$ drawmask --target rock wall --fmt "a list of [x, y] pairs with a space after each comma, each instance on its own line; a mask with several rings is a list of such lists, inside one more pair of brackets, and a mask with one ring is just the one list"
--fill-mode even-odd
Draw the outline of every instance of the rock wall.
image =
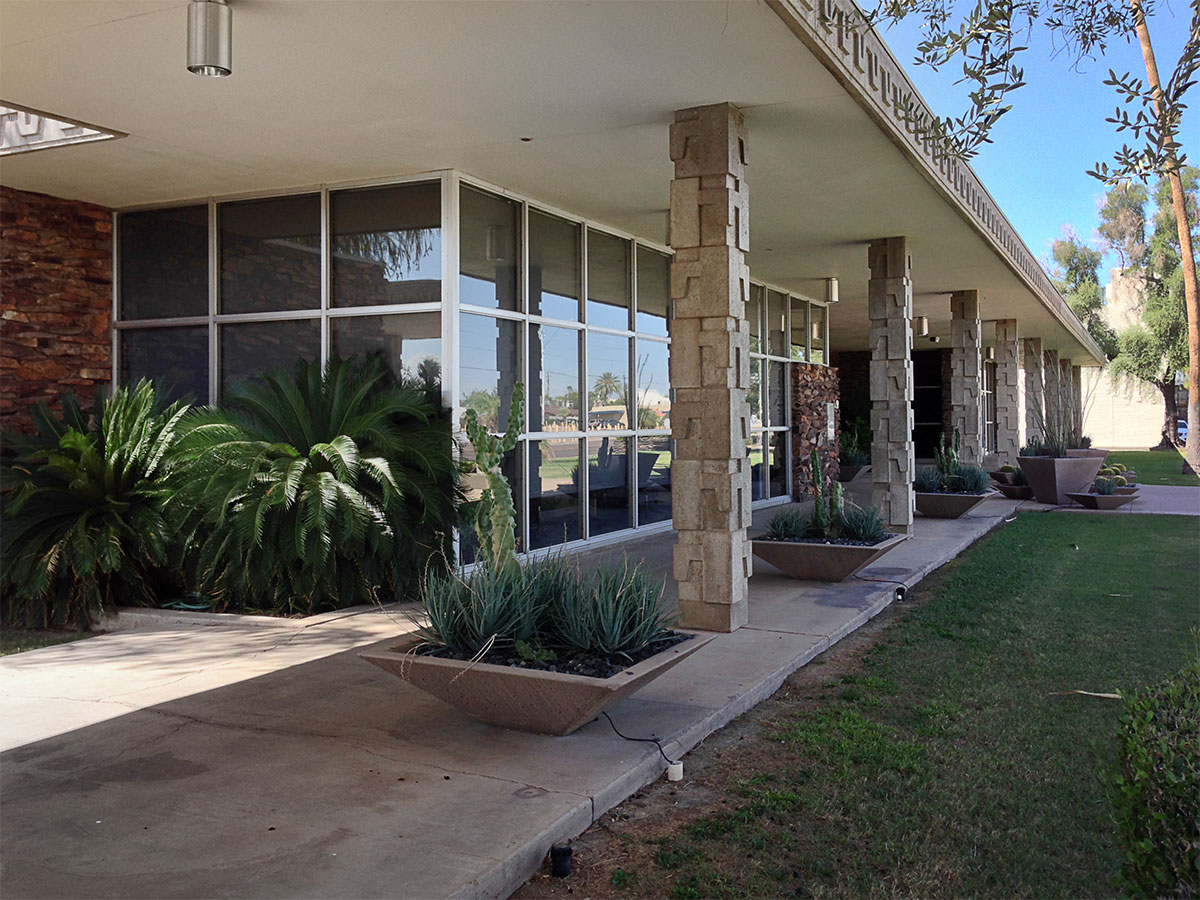
[[56, 401], [68, 389], [89, 404], [97, 391], [106, 391], [111, 380], [112, 238], [112, 211], [96, 205], [0, 187], [0, 427], [31, 431], [28, 408], [37, 401]]
[[[811, 451], [817, 449], [826, 482], [838, 479], [839, 469], [840, 418], [838, 408], [840, 391], [838, 369], [814, 364], [794, 362], [789, 364], [792, 390], [792, 417], [791, 422], [793, 475], [792, 494], [794, 500], [812, 498]], [[831, 417], [833, 425], [833, 437], [831, 441], [828, 430]], [[829, 404], [833, 404], [833, 414], [830, 418]]]

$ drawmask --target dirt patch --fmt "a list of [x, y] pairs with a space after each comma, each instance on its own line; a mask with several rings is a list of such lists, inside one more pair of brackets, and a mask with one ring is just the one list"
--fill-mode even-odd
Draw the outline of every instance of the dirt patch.
[[662, 778], [603, 815], [572, 844], [574, 851], [572, 875], [564, 880], [551, 877], [548, 864], [512, 896], [521, 900], [557, 897], [620, 898], [671, 896], [681, 873], [688, 870], [687, 842], [680, 837], [690, 824], [729, 810], [731, 793], [741, 784], [779, 768], [779, 749], [763, 736], [782, 716], [818, 707], [821, 689], [859, 671], [863, 656], [879, 642], [887, 629], [922, 601], [913, 593], [905, 604], [895, 604], [790, 676], [771, 697], [712, 735], [685, 756], [685, 781], [673, 784]]

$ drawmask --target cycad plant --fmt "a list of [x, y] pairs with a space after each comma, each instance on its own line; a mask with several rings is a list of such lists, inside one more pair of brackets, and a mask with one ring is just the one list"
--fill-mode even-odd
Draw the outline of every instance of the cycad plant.
[[205, 409], [188, 418], [182, 449], [189, 466], [174, 502], [178, 518], [195, 538], [189, 566], [198, 589], [211, 595], [218, 608], [262, 609], [284, 614], [313, 612], [399, 597], [421, 582], [426, 566], [443, 566], [457, 497], [457, 477], [446, 414], [423, 386], [397, 382], [380, 356], [361, 362], [333, 359], [326, 365], [303, 363], [293, 372], [276, 371], [236, 388], [223, 409]]
[[75, 402], [66, 403], [61, 421], [42, 408], [37, 418], [40, 436], [25, 445], [27, 451], [5, 466], [4, 524], [0, 570], [5, 596], [5, 620], [27, 626], [73, 625], [84, 629], [106, 606], [154, 602], [155, 569], [166, 565], [176, 537], [163, 512], [179, 424], [187, 408], [177, 403], [158, 411], [153, 386], [144, 380], [131, 390], [122, 388], [98, 408], [99, 419], [90, 421]]

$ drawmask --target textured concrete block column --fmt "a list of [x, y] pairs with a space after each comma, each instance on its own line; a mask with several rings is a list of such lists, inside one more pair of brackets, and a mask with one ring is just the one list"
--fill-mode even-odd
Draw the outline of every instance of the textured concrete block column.
[[1045, 350], [1043, 411], [1045, 424], [1049, 427], [1058, 422], [1062, 408], [1061, 381], [1061, 368], [1057, 350]]
[[1084, 408], [1084, 402], [1082, 386], [1082, 367], [1078, 365], [1070, 365], [1071, 400], [1074, 419], [1073, 425], [1075, 434], [1082, 436], [1083, 432]]
[[982, 390], [981, 377], [981, 328], [978, 290], [956, 291], [951, 296], [951, 418], [952, 430], [957, 430], [961, 436], [961, 459], [967, 463], [978, 466], [982, 458], [983, 434], [981, 407]]
[[1026, 444], [1035, 438], [1042, 439], [1044, 435], [1039, 423], [1041, 412], [1044, 408], [1044, 359], [1041, 338], [1027, 338], [1025, 342], [1025, 358], [1024, 362], [1025, 380], [1025, 400]]
[[674, 524], [679, 536], [674, 551], [674, 575], [678, 583], [680, 622], [686, 627], [731, 632], [747, 622], [747, 598], [751, 561], [747, 530], [751, 520], [750, 472], [747, 451], [749, 424], [749, 329], [744, 314], [750, 279], [744, 256], [749, 244], [748, 191], [745, 179], [746, 132], [742, 113], [726, 103], [677, 111], [670, 129], [670, 154], [676, 170], [671, 186], [670, 241], [676, 251], [670, 271], [673, 308], [670, 377], [676, 394], [672, 409], [672, 433], [676, 443], [672, 465]]
[[1016, 464], [1020, 446], [1020, 346], [1017, 319], [1002, 319], [995, 322], [996, 354], [996, 382], [995, 386], [996, 422], [996, 453], [1000, 464]]
[[872, 458], [873, 499], [890, 531], [904, 533], [911, 531], [914, 500], [912, 486], [915, 465], [912, 435], [913, 422], [911, 404], [913, 397], [912, 330], [913, 290], [908, 242], [904, 236], [871, 241], [868, 250], [869, 280], [871, 426], [873, 431]]

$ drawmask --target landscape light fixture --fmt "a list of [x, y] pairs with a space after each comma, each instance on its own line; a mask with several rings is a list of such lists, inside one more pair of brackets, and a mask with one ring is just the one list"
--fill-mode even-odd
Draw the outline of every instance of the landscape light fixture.
[[839, 302], [839, 285], [838, 278], [834, 277], [825, 278], [825, 295], [826, 303], [830, 304]]
[[913, 327], [916, 335], [923, 337], [929, 334], [928, 319], [926, 316], [918, 316], [913, 319]]
[[188, 9], [188, 51], [187, 68], [191, 73], [204, 76], [221, 77], [231, 75], [232, 13], [225, 0], [191, 0]]

